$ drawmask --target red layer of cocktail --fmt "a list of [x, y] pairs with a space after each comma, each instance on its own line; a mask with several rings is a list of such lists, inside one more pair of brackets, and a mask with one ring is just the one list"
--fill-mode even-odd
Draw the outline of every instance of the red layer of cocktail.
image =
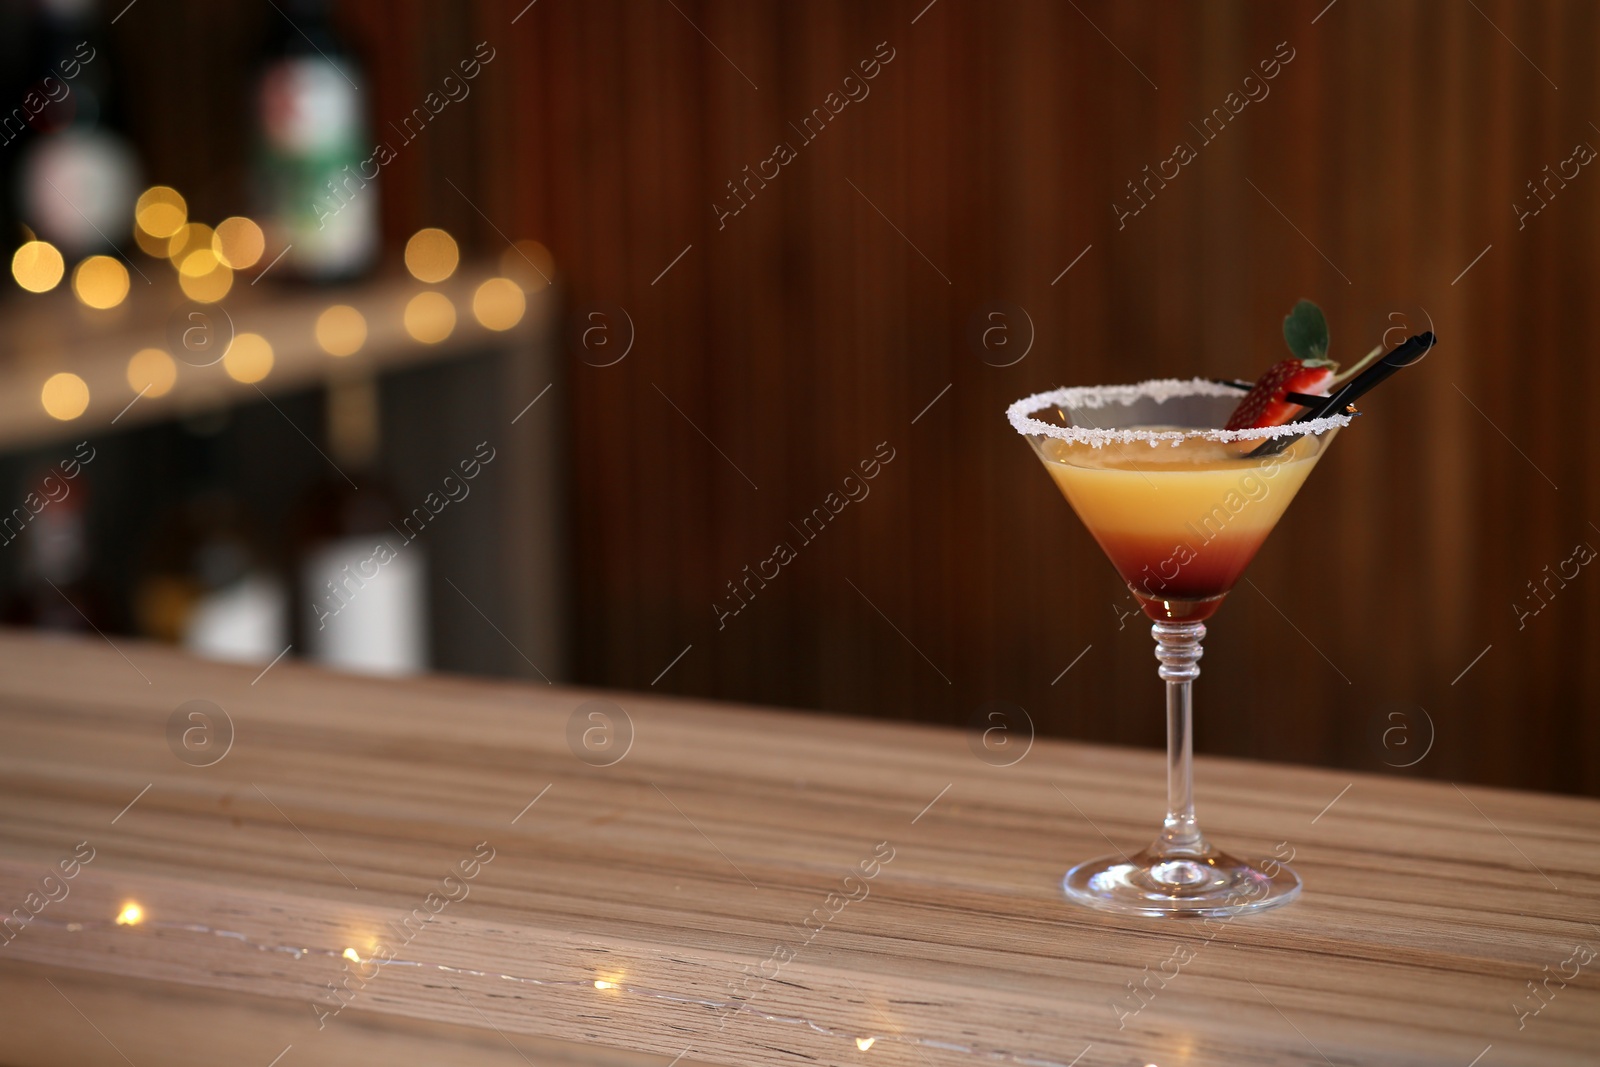
[[1146, 443], [1093, 445], [1046, 438], [1038, 440], [1038, 450], [1055, 482], [1151, 618], [1159, 621], [1200, 620], [1209, 617], [1248, 565], [1315, 464], [1330, 434], [1299, 439], [1278, 455], [1257, 459], [1246, 456], [1258, 442], [1221, 442], [1191, 438], [1152, 447]]

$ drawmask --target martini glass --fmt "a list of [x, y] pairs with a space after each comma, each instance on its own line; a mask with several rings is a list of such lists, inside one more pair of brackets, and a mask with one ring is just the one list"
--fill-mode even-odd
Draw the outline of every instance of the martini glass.
[[1134, 385], [1062, 389], [1021, 399], [1007, 410], [1010, 421], [1028, 440], [1059, 488], [1152, 620], [1159, 676], [1166, 684], [1168, 739], [1168, 812], [1154, 843], [1136, 855], [1101, 857], [1068, 870], [1063, 883], [1067, 898], [1096, 908], [1152, 916], [1226, 916], [1287, 903], [1300, 893], [1299, 876], [1275, 860], [1253, 863], [1218, 850], [1202, 834], [1194, 814], [1192, 762], [1192, 682], [1198, 675], [1206, 619], [1214, 613], [1265, 540], [1339, 428], [1350, 422], [1348, 413], [1241, 432], [1222, 430], [1241, 393], [1228, 385], [1199, 379], [1149, 381]]

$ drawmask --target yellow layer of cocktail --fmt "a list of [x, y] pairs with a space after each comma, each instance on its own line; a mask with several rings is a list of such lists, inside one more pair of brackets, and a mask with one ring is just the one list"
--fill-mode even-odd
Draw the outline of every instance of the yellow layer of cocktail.
[[1060, 490], [1118, 570], [1148, 615], [1158, 620], [1205, 619], [1236, 582], [1311, 471], [1332, 431], [1317, 437], [1301, 437], [1277, 455], [1255, 459], [1245, 457], [1260, 441], [1228, 442], [1188, 439], [1173, 447], [1170, 442], [1109, 444], [1099, 447], [1050, 439], [1039, 441], [1039, 453]]

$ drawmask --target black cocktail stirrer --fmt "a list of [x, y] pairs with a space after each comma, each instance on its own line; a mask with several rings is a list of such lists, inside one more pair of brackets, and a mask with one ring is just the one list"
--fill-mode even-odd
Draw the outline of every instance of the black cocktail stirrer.
[[[1410, 338], [1327, 397], [1318, 397], [1316, 406], [1310, 407], [1292, 420], [1291, 424], [1311, 421], [1331, 415], [1343, 410], [1397, 371], [1420, 360], [1437, 341], [1431, 330]], [[1249, 459], [1279, 454], [1303, 434], [1287, 434], [1267, 440], [1248, 454]]]

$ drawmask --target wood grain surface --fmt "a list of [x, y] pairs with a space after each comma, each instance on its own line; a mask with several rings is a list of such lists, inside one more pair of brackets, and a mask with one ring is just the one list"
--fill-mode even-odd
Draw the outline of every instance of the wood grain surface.
[[[1149, 753], [1038, 740], [1008, 767], [972, 733], [623, 694], [430, 678], [400, 684], [340, 677], [285, 661], [265, 672], [196, 662], [152, 646], [9, 635], [0, 652], [0, 904], [38, 911], [0, 946], [8, 1030], [28, 1064], [123, 1062], [109, 1048], [222, 1041], [230, 1063], [259, 1064], [350, 1047], [348, 1062], [381, 1062], [387, 1038], [353, 1043], [348, 1034], [416, 1025], [466, 1028], [477, 1046], [532, 1037], [650, 1057], [645, 1063], [977, 1065], [1302, 1064], [1575, 1064], [1592, 1062], [1600, 1035], [1600, 802], [1200, 758], [1199, 815], [1215, 840], [1243, 853], [1292, 855], [1307, 888], [1300, 902], [1256, 917], [1210, 924], [1106, 917], [1067, 906], [1057, 883], [1070, 862], [1147, 843], [1162, 813], [1161, 761]], [[193, 700], [224, 710], [209, 720], [187, 719]], [[131, 901], [143, 908], [137, 925], [114, 922]]]
[[[6, 1032], [0, 1062], [9, 1067], [47, 1067], [66, 1063], [78, 1067], [148, 1067], [212, 1067], [220, 1063], [242, 1063], [265, 1067], [272, 1055], [280, 1055], [277, 1066], [332, 1067], [353, 1064], [427, 1064], [439, 1067], [523, 1067], [532, 1061], [542, 1067], [660, 1067], [662, 1058], [644, 1053], [517, 1035], [515, 1039], [486, 1025], [453, 1025], [387, 1014], [359, 1013], [318, 1033], [315, 1040], [296, 1040], [305, 1005], [291, 1001], [229, 991], [0, 960], [0, 994], [6, 1009]], [[255, 1054], [278, 1043], [259, 1064]], [[165, 1023], [175, 1017], [189, 1020], [176, 1028]], [[685, 1056], [679, 1067], [695, 1067], [696, 1062]]]

